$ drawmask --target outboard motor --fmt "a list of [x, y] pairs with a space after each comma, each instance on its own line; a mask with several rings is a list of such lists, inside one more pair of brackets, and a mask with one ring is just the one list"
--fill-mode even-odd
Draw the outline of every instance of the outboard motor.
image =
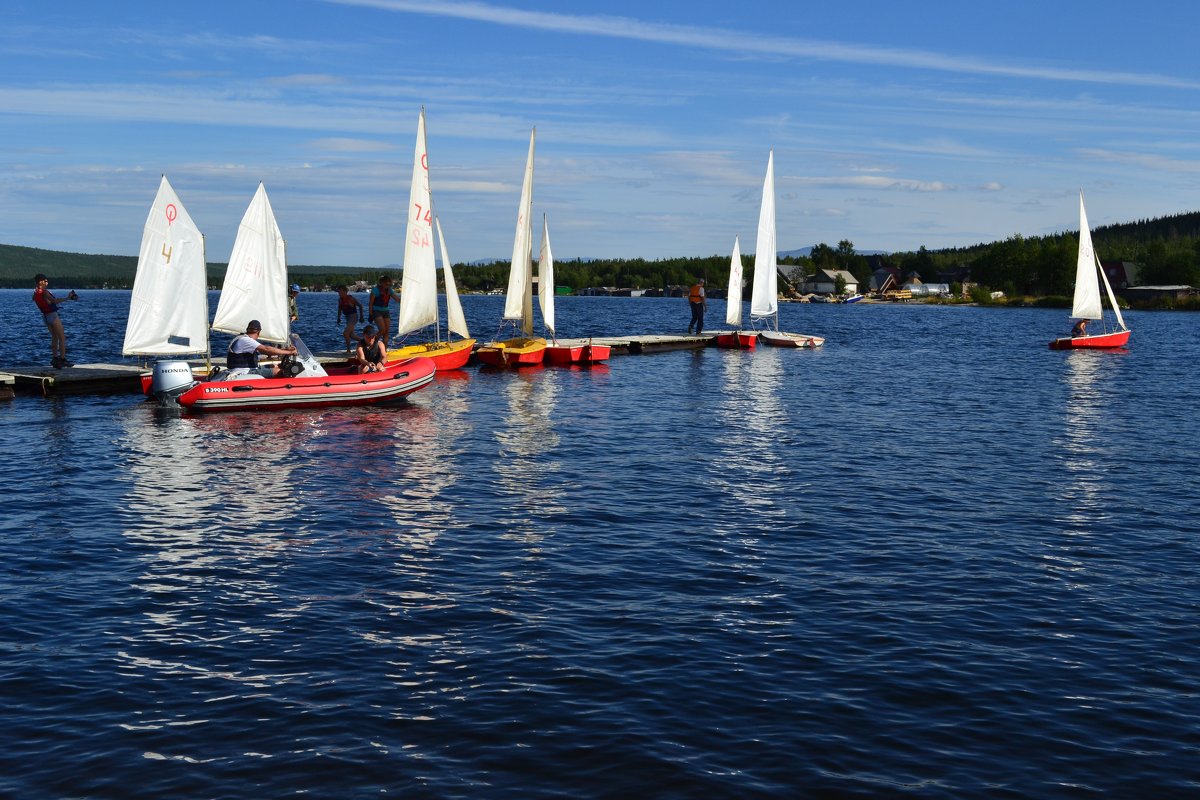
[[163, 405], [175, 403], [176, 398], [199, 382], [194, 378], [190, 364], [186, 361], [178, 360], [174, 361], [155, 361], [149, 393]]

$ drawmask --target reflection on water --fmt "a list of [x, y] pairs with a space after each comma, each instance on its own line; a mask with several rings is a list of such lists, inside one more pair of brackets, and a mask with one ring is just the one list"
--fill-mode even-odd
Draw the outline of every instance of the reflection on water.
[[715, 422], [717, 430], [716, 439], [719, 449], [717, 478], [727, 490], [757, 514], [768, 518], [783, 514], [781, 504], [789, 494], [790, 460], [781, 456], [780, 438], [786, 430], [788, 415], [779, 398], [780, 385], [784, 377], [783, 359], [796, 354], [767, 347], [763, 352], [735, 350], [717, 351], [722, 362], [723, 382]]
[[1105, 418], [1110, 416], [1103, 403], [1103, 382], [1109, 353], [1073, 349], [1065, 355], [1063, 379], [1066, 388], [1062, 430], [1054, 440], [1062, 477], [1056, 493], [1061, 509], [1056, 516], [1059, 536], [1051, 541], [1043, 558], [1048, 572], [1066, 578], [1072, 588], [1085, 588], [1089, 565], [1078, 549], [1092, 537], [1108, 515], [1105, 504], [1112, 501], [1115, 482], [1106, 472]]
[[509, 513], [506, 536], [532, 542], [540, 541], [546, 532], [537, 528], [534, 519], [559, 502], [554, 492], [555, 481], [552, 476], [561, 466], [557, 460], [545, 456], [559, 446], [559, 436], [553, 422], [562, 375], [556, 369], [523, 369], [504, 376], [502, 392], [507, 402], [507, 413], [494, 434], [499, 445], [495, 469], [501, 479], [500, 485], [509, 501], [505, 509]]
[[415, 407], [406, 415], [404, 428], [392, 424], [392, 452], [385, 457], [385, 463], [392, 465], [393, 473], [378, 501], [390, 510], [397, 526], [394, 535], [398, 542], [414, 549], [432, 546], [441, 533], [458, 526], [455, 520], [456, 504], [447, 497], [451, 487], [463, 477], [457, 456], [461, 445], [473, 428], [469, 416], [469, 383], [439, 373], [433, 387], [437, 394], [426, 397], [426, 406]]
[[[1062, 450], [1063, 466], [1070, 479], [1064, 489], [1064, 497], [1081, 511], [1099, 507], [1101, 492], [1108, 490], [1101, 459], [1104, 454], [1104, 424], [1105, 410], [1101, 401], [1102, 392], [1099, 384], [1106, 354], [1079, 350], [1067, 352], [1064, 377], [1067, 388], [1065, 411], [1065, 426], [1058, 441]], [[1086, 518], [1077, 516], [1074, 521], [1085, 522]]]

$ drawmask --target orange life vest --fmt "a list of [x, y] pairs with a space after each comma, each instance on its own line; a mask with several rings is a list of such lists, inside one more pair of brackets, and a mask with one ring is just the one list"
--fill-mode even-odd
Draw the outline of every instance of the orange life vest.
[[689, 303], [703, 303], [705, 298], [704, 295], [704, 289], [700, 284], [696, 284], [691, 287], [689, 295]]

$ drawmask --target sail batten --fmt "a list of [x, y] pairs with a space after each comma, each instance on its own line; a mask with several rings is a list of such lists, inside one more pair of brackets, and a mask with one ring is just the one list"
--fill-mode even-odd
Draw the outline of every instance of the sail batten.
[[208, 316], [204, 239], [164, 174], [145, 224], [122, 351], [124, 355], [171, 355], [208, 354]]
[[408, 209], [400, 304], [395, 333], [401, 335], [438, 323], [437, 280], [436, 257], [434, 248], [433, 219], [424, 108], [419, 116]]
[[264, 187], [261, 182], [241, 222], [230, 258], [212, 329], [231, 334], [243, 334], [250, 319], [258, 319], [262, 325], [261, 339], [279, 343], [288, 341], [289, 316], [287, 302], [287, 280], [286, 247]]
[[752, 319], [771, 318], [776, 328], [778, 327], [778, 310], [776, 221], [773, 164], [773, 150], [771, 150], [764, 180], [757, 235], [750, 313]]
[[741, 258], [739, 237], [735, 236], [735, 241], [731, 257], [727, 298], [727, 305], [726, 324], [736, 328], [740, 327], [742, 323], [742, 313], [743, 267]]

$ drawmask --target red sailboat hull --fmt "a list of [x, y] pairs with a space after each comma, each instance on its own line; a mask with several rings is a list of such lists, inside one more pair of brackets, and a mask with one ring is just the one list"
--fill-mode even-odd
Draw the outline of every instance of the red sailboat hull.
[[717, 346], [724, 348], [732, 348], [755, 349], [758, 338], [757, 333], [749, 332], [735, 331], [737, 332], [722, 333], [717, 335]]
[[1049, 343], [1049, 348], [1056, 350], [1113, 348], [1126, 346], [1132, 331], [1125, 330], [1109, 333], [1075, 337], [1062, 337]]
[[546, 343], [544, 339], [526, 337], [491, 343], [476, 350], [476, 356], [481, 363], [499, 368], [541, 365], [545, 359]]
[[390, 350], [387, 354], [388, 361], [414, 357], [420, 357], [432, 360], [437, 371], [442, 372], [455, 369], [461, 369], [469, 362], [476, 339], [465, 339], [453, 342], [423, 343]]
[[569, 364], [581, 364], [586, 365], [605, 361], [610, 357], [611, 349], [610, 345], [581, 344], [569, 345], [552, 344], [546, 347], [545, 362], [558, 365]]

